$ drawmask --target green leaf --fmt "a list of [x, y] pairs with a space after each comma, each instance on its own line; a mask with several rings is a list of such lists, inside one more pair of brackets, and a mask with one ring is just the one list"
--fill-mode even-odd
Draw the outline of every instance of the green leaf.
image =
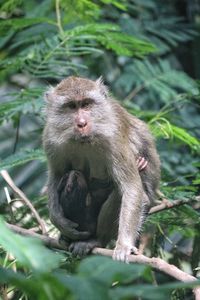
[[111, 300], [108, 293], [108, 288], [102, 282], [94, 280], [90, 278], [87, 278], [79, 276], [80, 275], [74, 276], [66, 276], [66, 274], [62, 274], [56, 273], [56, 278], [66, 287], [71, 291], [74, 297], [74, 299], [83, 300], [87, 299], [89, 300], [93, 300], [93, 299], [97, 300], [101, 300], [103, 299], [107, 300]]
[[2, 219], [0, 217], [0, 228], [1, 232], [0, 239], [0, 243], [5, 250], [11, 253], [16, 257], [18, 261], [22, 266], [27, 267], [34, 271], [41, 272], [48, 272], [58, 267], [62, 256], [54, 253], [43, 246], [41, 241], [35, 238], [23, 237], [19, 235], [14, 233], [8, 229]]
[[142, 276], [145, 270], [146, 270], [146, 266], [142, 265], [134, 264], [136, 265], [130, 264], [126, 264], [115, 261], [114, 261], [110, 258], [98, 256], [84, 259], [81, 263], [78, 269], [79, 272], [81, 276], [88, 277], [88, 276], [96, 280], [98, 280], [104, 283], [105, 285], [110, 286], [113, 282], [118, 281], [121, 283], [125, 283], [130, 282]]

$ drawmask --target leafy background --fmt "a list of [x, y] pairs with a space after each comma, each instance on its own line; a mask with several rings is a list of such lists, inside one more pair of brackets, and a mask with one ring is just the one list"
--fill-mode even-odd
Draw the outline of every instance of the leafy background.
[[[38, 212], [48, 222], [50, 234], [57, 234], [48, 221], [47, 199], [39, 193], [46, 181], [46, 167], [45, 158], [41, 145], [41, 137], [45, 119], [43, 94], [50, 85], [54, 85], [63, 78], [72, 74], [95, 79], [102, 75], [113, 94], [131, 113], [146, 121], [155, 137], [162, 164], [162, 178], [161, 189], [168, 199], [192, 199], [199, 194], [200, 178], [199, 174], [200, 124], [199, 120], [200, 100], [199, 92], [200, 66], [199, 50], [200, 0], [171, 1], [141, 0], [101, 0], [97, 1], [83, 0], [74, 1], [62, 0], [29, 0], [8, 0], [0, 2], [0, 123], [1, 127], [0, 168], [9, 170], [17, 185], [29, 196]], [[2, 221], [0, 225], [1, 229], [0, 276], [2, 299], [19, 299], [62, 299], [66, 296], [70, 299], [134, 299], [162, 299], [188, 299], [192, 299], [191, 291], [179, 283], [170, 283], [172, 279], [154, 272], [143, 266], [126, 266], [113, 262], [106, 258], [92, 257], [79, 262], [66, 253], [58, 254], [45, 249], [40, 243], [17, 236], [8, 231]], [[150, 230], [153, 234], [146, 252], [149, 256], [158, 255], [191, 273], [198, 275], [200, 255], [200, 230], [199, 202], [191, 204], [150, 216], [145, 226], [145, 231]], [[4, 191], [5, 182], [0, 178], [1, 189], [0, 210], [6, 220], [28, 228], [37, 226], [28, 209], [10, 192], [13, 213], [11, 214]]]

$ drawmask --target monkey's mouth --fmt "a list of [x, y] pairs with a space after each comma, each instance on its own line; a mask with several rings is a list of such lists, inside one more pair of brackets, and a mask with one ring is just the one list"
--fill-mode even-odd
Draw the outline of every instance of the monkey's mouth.
[[91, 132], [90, 132], [87, 130], [75, 130], [74, 133], [74, 138], [76, 141], [85, 142], [90, 142], [92, 140], [92, 136]]

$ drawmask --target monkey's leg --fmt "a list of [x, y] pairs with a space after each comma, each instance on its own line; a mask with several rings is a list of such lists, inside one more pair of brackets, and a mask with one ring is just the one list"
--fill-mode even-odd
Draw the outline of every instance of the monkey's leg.
[[103, 205], [100, 211], [98, 219], [97, 228], [97, 238], [101, 243], [104, 248], [110, 241], [115, 240], [116, 240], [118, 231], [119, 220], [119, 216], [121, 203], [121, 197], [117, 191], [113, 189], [113, 191]]

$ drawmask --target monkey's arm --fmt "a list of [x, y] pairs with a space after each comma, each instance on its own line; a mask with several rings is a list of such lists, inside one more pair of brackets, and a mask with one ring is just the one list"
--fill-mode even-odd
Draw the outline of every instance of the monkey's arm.
[[129, 162], [129, 165], [122, 165], [120, 171], [119, 170], [120, 164], [118, 164], [116, 171], [114, 169], [114, 174], [121, 171], [121, 177], [118, 182], [119, 192], [121, 195], [121, 205], [119, 219], [118, 235], [116, 245], [113, 256], [113, 258], [119, 260], [128, 262], [128, 255], [132, 252], [137, 253], [137, 248], [136, 250], [135, 243], [142, 223], [143, 207], [143, 202], [146, 196], [144, 192], [140, 176], [137, 168], [136, 161], [131, 162], [128, 159], [124, 161]]
[[57, 189], [59, 182], [60, 178], [51, 175], [49, 178], [48, 189], [48, 197], [49, 201], [48, 202], [50, 219], [53, 224], [60, 230], [61, 234], [72, 240], [82, 240], [86, 239], [90, 236], [90, 232], [80, 232], [75, 229], [79, 225], [75, 223], [66, 218], [65, 218], [62, 207], [59, 202], [59, 199]]

